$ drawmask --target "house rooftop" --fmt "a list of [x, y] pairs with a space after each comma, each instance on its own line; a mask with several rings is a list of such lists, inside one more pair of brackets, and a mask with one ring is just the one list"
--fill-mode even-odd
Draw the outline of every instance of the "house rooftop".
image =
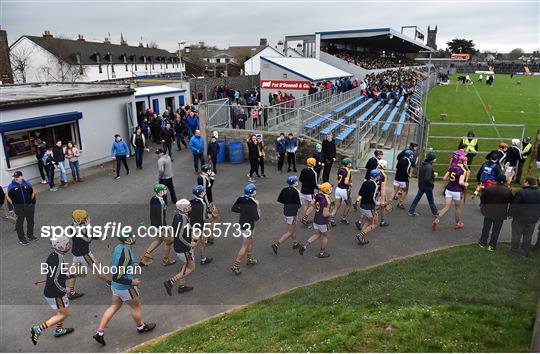
[[132, 95], [136, 91], [130, 85], [120, 84], [92, 83], [47, 83], [7, 85], [0, 86], [0, 110], [5, 110], [10, 108], [57, 103], [68, 101], [73, 101], [104, 97], [128, 95]]

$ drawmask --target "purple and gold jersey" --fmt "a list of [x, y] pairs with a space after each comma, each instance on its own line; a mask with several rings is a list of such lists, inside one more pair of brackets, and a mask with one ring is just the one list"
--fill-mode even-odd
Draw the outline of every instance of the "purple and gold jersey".
[[448, 169], [448, 181], [449, 181], [446, 187], [448, 191], [458, 192], [462, 192], [463, 191], [463, 187], [459, 184], [460, 176], [464, 174], [464, 170], [458, 165]]
[[350, 171], [351, 170], [347, 167], [340, 167], [337, 171], [338, 188], [345, 189], [349, 189], [349, 185], [345, 183], [350, 181], [352, 177]]
[[320, 225], [326, 225], [330, 222], [330, 217], [327, 217], [323, 216], [323, 210], [329, 206], [330, 202], [330, 200], [328, 196], [322, 193], [318, 193], [315, 197], [315, 210], [314, 223]]

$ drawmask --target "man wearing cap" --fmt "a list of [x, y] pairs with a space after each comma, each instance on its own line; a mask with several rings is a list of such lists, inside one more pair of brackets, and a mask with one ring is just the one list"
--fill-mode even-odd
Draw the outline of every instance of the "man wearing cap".
[[423, 195], [425, 194], [429, 204], [433, 216], [437, 216], [438, 212], [437, 208], [434, 201], [433, 191], [434, 187], [435, 173], [433, 170], [433, 165], [436, 161], [436, 157], [433, 153], [429, 153], [426, 158], [419, 170], [418, 181], [418, 190], [417, 194], [410, 207], [408, 213], [409, 216], [416, 216], [420, 215], [416, 212], [416, 208]]
[[[34, 236], [34, 216], [36, 199], [36, 195], [30, 182], [24, 179], [21, 171], [16, 171], [13, 175], [13, 179], [8, 188], [7, 198], [8, 203], [12, 205], [15, 213], [17, 216], [16, 229], [20, 245], [26, 245], [30, 242], [27, 240], [34, 241], [38, 239]], [[25, 218], [27, 222], [27, 239], [24, 234], [24, 222]]]
[[[172, 203], [176, 203], [177, 199], [173, 183], [173, 178], [172, 161], [169, 155], [167, 155], [163, 148], [159, 148], [156, 152], [159, 158], [157, 162], [158, 174], [158, 183], [166, 186], [169, 191], [171, 197]], [[165, 195], [164, 199], [167, 204], [167, 199]]]
[[509, 215], [513, 216], [512, 228], [511, 252], [519, 253], [520, 244], [521, 242], [521, 252], [524, 256], [528, 256], [531, 246], [532, 236], [536, 224], [540, 218], [540, 193], [536, 177], [529, 176], [524, 179], [524, 188], [516, 194], [509, 208]]
[[[512, 201], [513, 195], [511, 190], [506, 183], [506, 177], [504, 174], [500, 174], [495, 177], [496, 184], [488, 187], [484, 191], [481, 196], [481, 203], [480, 205], [481, 211], [484, 216], [482, 232], [480, 239], [478, 242], [479, 246], [483, 248], [487, 246], [489, 251], [494, 251], [497, 245], [497, 241], [503, 224], [507, 218], [509, 205]], [[490, 235], [490, 229], [491, 231], [491, 238]]]

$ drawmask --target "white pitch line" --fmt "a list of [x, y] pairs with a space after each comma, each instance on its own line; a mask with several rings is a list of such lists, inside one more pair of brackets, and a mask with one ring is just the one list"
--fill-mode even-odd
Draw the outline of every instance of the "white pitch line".
[[[491, 115], [487, 109], [485, 103], [481, 97], [478, 91], [474, 85], [473, 86], [475, 92], [481, 103], [484, 110], [488, 116], [488, 118], [491, 124], [494, 124], [493, 120], [492, 116]], [[502, 137], [498, 129], [495, 125], [493, 125], [493, 127], [495, 130], [499, 138], [501, 138]]]

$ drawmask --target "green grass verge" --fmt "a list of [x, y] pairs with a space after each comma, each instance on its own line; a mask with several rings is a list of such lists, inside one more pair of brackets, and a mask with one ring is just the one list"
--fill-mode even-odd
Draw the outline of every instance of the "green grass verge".
[[537, 301], [540, 296], [540, 253], [528, 258], [507, 255], [508, 246], [502, 244], [498, 251], [492, 253], [475, 245], [458, 247], [405, 259], [294, 290], [290, 292], [181, 330], [163, 339], [137, 348], [137, 351], [156, 352], [349, 352], [376, 351], [427, 352], [522, 352], [529, 350]]
[[[457, 82], [457, 75], [453, 75], [450, 79], [450, 84], [445, 86], [436, 86], [429, 93], [427, 114], [431, 122], [437, 122], [458, 123], [453, 126], [439, 126], [432, 124], [429, 132], [429, 136], [464, 136], [471, 127], [458, 125], [460, 123], [476, 123], [491, 124], [493, 116], [496, 124], [523, 124], [527, 127], [525, 134], [535, 139], [536, 133], [540, 126], [540, 77], [515, 76], [511, 80], [509, 75], [496, 75], [493, 86], [488, 86], [484, 83], [476, 82], [478, 75], [470, 74], [475, 85], [464, 85]], [[437, 139], [430, 139], [427, 145], [436, 149], [455, 150], [460, 139], [447, 140]], [[503, 137], [502, 141], [510, 144], [510, 138], [521, 138], [521, 130], [516, 128], [499, 128], [499, 134]], [[493, 127], [472, 127], [478, 137], [498, 137], [497, 130]], [[498, 140], [485, 141], [480, 140], [479, 145], [480, 150], [489, 151], [497, 148]], [[446, 163], [450, 158], [450, 153], [439, 153], [439, 163]], [[485, 154], [481, 154], [475, 163], [482, 163]], [[443, 121], [439, 115], [443, 113], [448, 115]], [[533, 171], [538, 175], [538, 171], [533, 167]], [[521, 84], [517, 84], [518, 80]]]

